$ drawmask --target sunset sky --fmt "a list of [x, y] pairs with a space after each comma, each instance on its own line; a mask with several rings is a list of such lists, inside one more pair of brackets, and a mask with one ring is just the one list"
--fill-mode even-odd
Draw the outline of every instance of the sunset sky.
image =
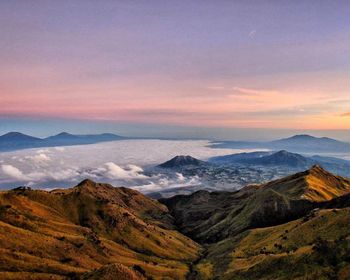
[[198, 128], [198, 136], [205, 135], [204, 131], [225, 130], [235, 132], [249, 131], [247, 138], [257, 127], [262, 134], [271, 131], [291, 131], [328, 130], [346, 131], [350, 126], [350, 8], [349, 1], [182, 1], [0, 1], [0, 132], [22, 129], [26, 132], [41, 135], [67, 130], [71, 132], [100, 132], [105, 130], [151, 136], [149, 131], [168, 136], [169, 128], [177, 128], [182, 136], [193, 136], [192, 128]]

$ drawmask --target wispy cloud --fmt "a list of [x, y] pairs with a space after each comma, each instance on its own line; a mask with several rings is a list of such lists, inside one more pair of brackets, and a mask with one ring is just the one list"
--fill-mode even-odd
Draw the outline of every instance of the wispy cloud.
[[237, 87], [233, 87], [232, 89], [234, 92], [249, 95], [262, 95], [273, 94], [277, 94], [280, 92], [276, 91], [269, 90], [255, 89], [251, 88]]
[[225, 87], [223, 86], [208, 86], [207, 89], [216, 91], [225, 90]]

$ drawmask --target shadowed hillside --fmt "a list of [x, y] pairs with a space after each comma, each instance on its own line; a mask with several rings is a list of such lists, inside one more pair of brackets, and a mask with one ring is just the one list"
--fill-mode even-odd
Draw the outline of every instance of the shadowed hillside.
[[345, 280], [350, 278], [350, 208], [343, 209], [315, 210], [303, 218], [272, 227], [252, 229], [212, 245], [208, 247], [206, 255], [196, 266], [195, 271], [196, 279], [232, 279], [237, 280], [252, 279], [338, 279]]
[[350, 193], [350, 180], [330, 173], [318, 166], [315, 166], [310, 169], [263, 185], [246, 187], [236, 192], [214, 192], [200, 191], [188, 196], [176, 196], [172, 198], [160, 200], [167, 205], [176, 219], [177, 223], [184, 233], [201, 242], [207, 242], [212, 243], [237, 234], [247, 229], [275, 225], [293, 220], [305, 215], [314, 208], [319, 206], [318, 203], [328, 201], [334, 198]]

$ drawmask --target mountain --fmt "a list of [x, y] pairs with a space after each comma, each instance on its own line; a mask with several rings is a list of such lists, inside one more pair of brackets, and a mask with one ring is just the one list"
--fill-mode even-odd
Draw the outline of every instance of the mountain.
[[163, 203], [168, 206], [176, 220], [179, 227], [185, 234], [200, 242], [207, 242], [211, 243], [219, 241], [239, 233], [250, 228], [270, 226], [289, 221], [303, 216], [321, 203], [350, 193], [350, 180], [330, 173], [318, 166], [313, 166], [311, 169], [277, 180], [262, 185], [252, 186], [248, 186], [236, 192], [216, 192], [200, 191], [188, 196], [175, 196], [171, 198], [159, 200]]
[[63, 146], [92, 144], [101, 142], [110, 141], [122, 140], [127, 138], [117, 135], [108, 133], [92, 135], [75, 135], [64, 132], [60, 133], [56, 135], [45, 138], [38, 138], [30, 136], [17, 132], [11, 132], [4, 135], [0, 136], [0, 151], [9, 151], [21, 149], [43, 147]]
[[294, 171], [300, 171], [309, 168], [314, 165], [319, 165], [332, 172], [344, 176], [350, 176], [350, 161], [333, 157], [315, 156], [306, 156], [282, 150], [277, 152], [259, 152], [243, 153], [214, 157], [209, 159], [209, 162], [216, 164], [233, 165], [263, 166], [266, 167], [287, 167]]
[[295, 153], [291, 153], [284, 150], [273, 153], [269, 152], [261, 152], [243, 153], [224, 156], [215, 157], [209, 160], [212, 162], [224, 164], [228, 164], [237, 163], [251, 165], [262, 165], [267, 166], [265, 165], [285, 166], [306, 168], [316, 163], [314, 160]]
[[124, 137], [117, 135], [109, 133], [86, 135], [75, 135], [65, 132], [63, 132], [56, 135], [45, 138], [45, 140], [50, 141], [70, 141], [74, 140], [95, 142], [102, 141], [110, 141], [124, 139]]
[[168, 161], [165, 162], [159, 165], [158, 166], [158, 167], [163, 168], [180, 168], [186, 166], [199, 166], [207, 164], [205, 163], [207, 162], [202, 161], [188, 155], [187, 156], [179, 155], [181, 156], [176, 156]]
[[53, 136], [50, 136], [46, 138], [44, 139], [48, 141], [65, 140], [73, 140], [81, 138], [77, 135], [74, 135], [66, 132], [62, 132], [58, 134]]
[[309, 170], [274, 181], [267, 183], [262, 187], [266, 189], [271, 189], [286, 196], [291, 199], [304, 199], [315, 202], [329, 201], [330, 200], [346, 194], [350, 193], [350, 181], [349, 179], [334, 175], [316, 164]]
[[311, 163], [312, 165], [313, 161], [301, 155], [295, 153], [291, 153], [284, 150], [275, 153], [271, 155], [264, 156], [259, 158], [246, 160], [247, 163], [252, 163], [260, 165], [285, 165], [293, 167], [308, 167]]
[[291, 137], [267, 142], [255, 142], [233, 141], [225, 141], [218, 143], [212, 144], [212, 147], [221, 148], [251, 149], [269, 149], [274, 151], [279, 150], [287, 150], [291, 152], [317, 153], [326, 152], [350, 152], [350, 143], [339, 141], [331, 138], [323, 137], [316, 137], [309, 135], [304, 134], [302, 135], [295, 135]]
[[128, 279], [132, 280], [147, 279], [283, 279], [350, 279], [350, 180], [333, 174], [318, 166], [314, 166], [308, 170], [264, 184], [247, 186], [236, 192], [219, 192], [199, 191], [189, 195], [180, 195], [157, 201], [133, 190], [85, 180], [73, 188], [48, 191], [36, 190], [26, 187], [0, 192], [0, 279]]
[[0, 140], [3, 141], [16, 141], [21, 142], [40, 141], [41, 139], [34, 137], [23, 134], [19, 132], [10, 132], [1, 136], [0, 135]]
[[0, 151], [3, 150], [21, 149], [31, 147], [37, 147], [41, 145], [42, 145], [43, 140], [42, 139], [26, 135], [19, 132], [10, 132], [8, 133], [0, 136]]
[[302, 145], [307, 144], [318, 144], [329, 145], [343, 143], [341, 142], [331, 138], [325, 137], [320, 137], [320, 138], [305, 134], [300, 134], [302, 135], [295, 135], [291, 137], [287, 138], [279, 139], [281, 140], [272, 141], [272, 143], [290, 145], [290, 144], [294, 145], [298, 145], [298, 144]]
[[208, 160], [211, 162], [223, 164], [241, 163], [245, 163], [250, 160], [254, 160], [263, 157], [267, 156], [272, 154], [272, 152], [258, 151], [256, 152], [248, 152], [232, 154], [228, 155], [220, 156], [213, 157]]
[[[107, 273], [115, 275], [124, 270], [128, 274], [142, 274], [143, 278], [151, 277], [166, 279], [183, 279], [185, 274], [189, 271], [188, 263], [196, 259], [200, 246], [175, 230], [173, 219], [164, 205], [143, 195], [139, 192], [124, 188], [116, 188], [106, 184], [99, 184], [89, 180], [85, 180], [75, 187], [70, 189], [55, 190], [50, 192], [20, 188], [0, 193], [0, 249], [1, 253], [0, 272], [0, 278], [24, 278], [35, 277], [39, 279], [41, 274], [48, 278], [61, 279], [69, 277], [82, 277], [86, 273], [83, 279], [103, 279], [96, 276]], [[116, 263], [116, 266], [108, 267], [111, 263]], [[123, 269], [124, 265], [130, 269]]]
[[307, 152], [311, 150], [326, 151], [350, 151], [350, 144], [326, 137], [316, 137], [308, 135], [295, 135], [295, 136], [274, 141], [270, 142], [270, 145], [278, 147], [280, 149], [286, 149], [291, 151], [295, 150]]
[[350, 220], [350, 180], [331, 174], [318, 166], [314, 166], [309, 170], [275, 181], [262, 185], [248, 186], [237, 192], [214, 192], [200, 191], [188, 196], [176, 196], [172, 198], [161, 200], [170, 210], [182, 232], [200, 243], [206, 244], [206, 249], [202, 256], [195, 264], [192, 270], [192, 279], [293, 279], [348, 279], [350, 275], [350, 261], [348, 257], [350, 250], [350, 228], [348, 224]]

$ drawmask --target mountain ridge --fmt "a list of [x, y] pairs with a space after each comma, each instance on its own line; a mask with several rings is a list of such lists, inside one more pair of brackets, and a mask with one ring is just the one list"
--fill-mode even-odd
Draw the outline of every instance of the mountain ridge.
[[11, 151], [15, 150], [32, 148], [47, 147], [62, 146], [81, 145], [92, 144], [109, 141], [123, 140], [128, 138], [114, 134], [110, 133], [80, 135], [71, 134], [66, 132], [62, 132], [55, 135], [44, 138], [40, 138], [31, 136], [18, 132], [10, 132], [0, 136], [0, 151]]
[[[147, 197], [136, 191], [125, 188], [117, 188], [107, 184], [96, 183], [90, 180], [84, 180], [75, 187], [68, 189], [57, 189], [50, 192], [25, 188], [19, 188], [0, 193], [0, 236], [1, 254], [6, 263], [0, 261], [0, 271], [18, 271], [28, 272], [29, 268], [33, 275], [41, 275], [35, 273], [46, 273], [64, 277], [65, 279], [71, 275], [81, 277], [92, 269], [99, 269], [111, 263], [125, 265], [142, 273], [142, 279], [151, 276], [161, 278], [183, 278], [189, 270], [187, 263], [196, 259], [200, 246], [177, 231], [166, 207], [157, 201]], [[13, 248], [17, 248], [16, 253], [11, 252]], [[36, 260], [41, 257], [40, 263]], [[18, 258], [24, 261], [19, 262]]]
[[[317, 165], [309, 169], [262, 185], [251, 185], [234, 192], [210, 192], [202, 190], [189, 195], [180, 195], [156, 201], [134, 190], [95, 182], [90, 179], [85, 179], [72, 188], [47, 191], [22, 187], [0, 192], [0, 253], [2, 257], [0, 264], [0, 279], [28, 278], [41, 279], [106, 279], [262, 279], [297, 277], [307, 276], [317, 280], [320, 271], [329, 278], [347, 279], [350, 274], [350, 266], [347, 262], [350, 245], [350, 211], [350, 179], [337, 176]], [[291, 266], [294, 270], [285, 274], [276, 274], [275, 266], [283, 273]], [[312, 188], [312, 196], [303, 197]], [[337, 252], [337, 257], [329, 256], [329, 252]], [[328, 196], [322, 195], [326, 187]]]
[[291, 152], [350, 152], [350, 143], [337, 140], [332, 138], [324, 137], [316, 137], [311, 135], [305, 134], [297, 135], [272, 141], [260, 142], [233, 141], [223, 141], [219, 143], [214, 143], [210, 146], [218, 148], [229, 148], [252, 149], [260, 149], [283, 150], [287, 150]]

